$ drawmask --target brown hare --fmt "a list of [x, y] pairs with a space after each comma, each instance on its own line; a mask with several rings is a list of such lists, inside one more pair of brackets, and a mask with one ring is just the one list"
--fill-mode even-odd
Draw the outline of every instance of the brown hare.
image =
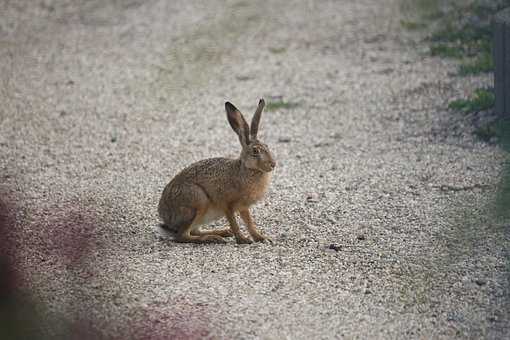
[[[224, 242], [224, 237], [235, 236], [237, 243], [244, 244], [253, 243], [250, 239], [242, 235], [235, 216], [237, 212], [245, 223], [253, 240], [259, 242], [270, 239], [262, 235], [257, 229], [249, 211], [250, 206], [262, 199], [268, 188], [275, 163], [273, 156], [268, 147], [257, 139], [257, 133], [261, 115], [265, 104], [263, 99], [260, 99], [258, 106], [249, 126], [240, 111], [229, 102], [224, 103], [229, 123], [238, 136], [242, 147], [240, 157], [236, 159], [220, 158], [212, 158], [199, 161], [189, 166], [176, 175], [165, 187], [160, 200], [158, 210], [160, 218], [165, 222], [161, 226], [165, 229], [176, 233], [176, 242]], [[200, 226], [216, 220], [224, 216], [227, 218], [230, 228], [215, 230], [201, 230]]]

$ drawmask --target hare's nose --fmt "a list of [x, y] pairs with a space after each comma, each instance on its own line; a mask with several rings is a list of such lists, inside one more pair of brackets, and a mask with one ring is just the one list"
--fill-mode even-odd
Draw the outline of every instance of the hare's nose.
[[276, 165], [276, 162], [275, 161], [271, 161], [270, 164], [271, 168], [273, 168], [274, 169]]

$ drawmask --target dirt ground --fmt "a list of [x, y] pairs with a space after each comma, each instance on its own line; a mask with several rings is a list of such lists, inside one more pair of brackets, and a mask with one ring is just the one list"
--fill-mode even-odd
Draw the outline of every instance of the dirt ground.
[[[401, 28], [397, 0], [321, 1], [135, 1], [4, 1], [0, 2], [0, 189], [9, 220], [9, 246], [16, 255], [15, 265], [21, 276], [19, 287], [34, 301], [37, 337], [117, 338], [316, 339], [510, 338], [508, 263], [509, 225], [490, 217], [505, 154], [495, 146], [477, 140], [463, 117], [447, 110], [448, 100], [466, 96], [478, 87], [492, 84], [492, 76], [457, 77], [455, 62], [429, 57], [426, 44]], [[178, 244], [156, 233], [158, 199], [166, 183], [183, 167], [202, 158], [239, 155], [239, 142], [227, 122], [223, 104], [228, 99], [250, 117], [260, 98], [289, 104], [263, 113], [260, 135], [276, 154], [277, 164], [267, 198], [252, 210], [260, 229], [274, 240], [273, 244]]]

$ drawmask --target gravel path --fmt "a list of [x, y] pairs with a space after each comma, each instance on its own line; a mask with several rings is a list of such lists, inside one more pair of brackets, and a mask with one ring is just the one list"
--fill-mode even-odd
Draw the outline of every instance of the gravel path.
[[[260, 338], [264, 339], [391, 338], [502, 338], [510, 336], [508, 264], [509, 227], [491, 218], [490, 211], [505, 154], [497, 148], [475, 140], [464, 118], [446, 110], [448, 100], [469, 94], [476, 86], [492, 84], [489, 76], [462, 78], [454, 76], [456, 64], [427, 56], [424, 43], [400, 29], [397, 0], [328, 1], [299, 3], [242, 1], [22, 1], [3, 1], [0, 5], [0, 187], [6, 204], [16, 213], [17, 265], [25, 274], [24, 288], [32, 292], [51, 338], [70, 330], [89, 337], [126, 338]], [[227, 122], [222, 104], [229, 99], [250, 117], [260, 97], [292, 103], [291, 107], [266, 112], [262, 118], [260, 136], [274, 150], [278, 163], [267, 199], [254, 209], [255, 220], [275, 244], [237, 245], [232, 241], [225, 245], [176, 244], [156, 234], [158, 195], [175, 173], [192, 162], [207, 157], [239, 154], [238, 141]]]

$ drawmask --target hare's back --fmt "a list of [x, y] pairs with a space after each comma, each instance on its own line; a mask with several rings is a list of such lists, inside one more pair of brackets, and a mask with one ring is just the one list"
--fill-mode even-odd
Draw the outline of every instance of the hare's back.
[[175, 178], [176, 179], [186, 181], [190, 181], [194, 183], [202, 183], [200, 182], [222, 179], [232, 174], [235, 164], [235, 160], [231, 159], [217, 157], [219, 158], [211, 158], [202, 160], [194, 163], [182, 170]]

